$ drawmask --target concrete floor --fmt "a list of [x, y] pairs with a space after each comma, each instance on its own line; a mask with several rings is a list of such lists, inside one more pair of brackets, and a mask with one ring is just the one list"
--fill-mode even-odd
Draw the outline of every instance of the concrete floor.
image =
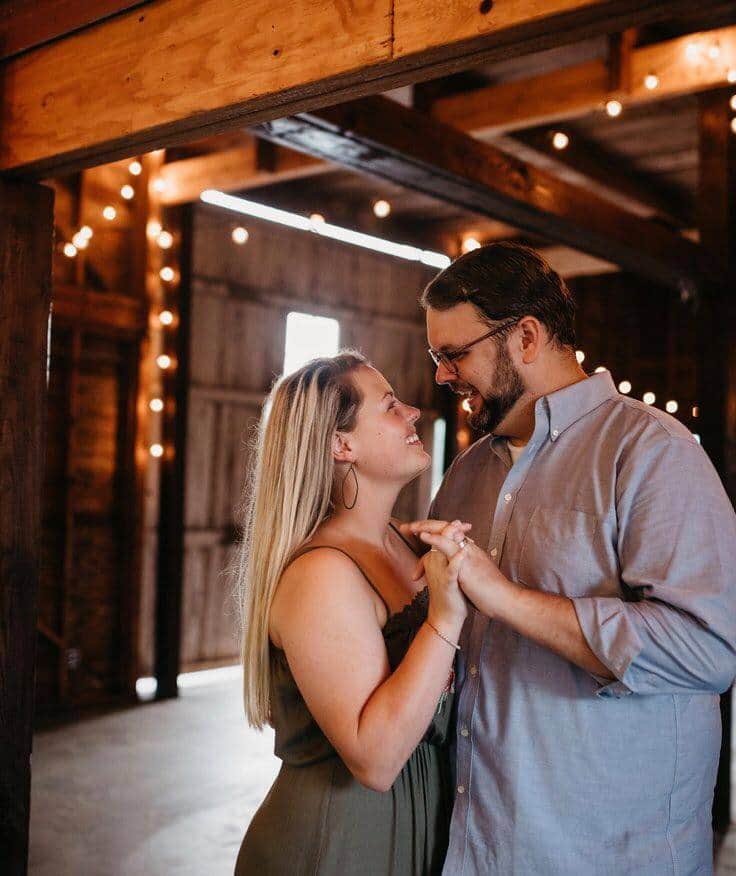
[[146, 704], [35, 735], [33, 751], [29, 873], [33, 876], [217, 876], [231, 876], [243, 832], [275, 776], [280, 762], [272, 755], [272, 732], [257, 733], [248, 728], [243, 716], [240, 678], [225, 673], [226, 678], [207, 686], [182, 689], [179, 700]]
[[[224, 672], [212, 684], [183, 688], [179, 700], [147, 704], [37, 734], [34, 740], [29, 873], [33, 876], [231, 876], [244, 830], [278, 771], [279, 761], [272, 755], [272, 732], [256, 733], [248, 728], [243, 717], [239, 674]], [[721, 845], [716, 876], [736, 876], [736, 825]]]

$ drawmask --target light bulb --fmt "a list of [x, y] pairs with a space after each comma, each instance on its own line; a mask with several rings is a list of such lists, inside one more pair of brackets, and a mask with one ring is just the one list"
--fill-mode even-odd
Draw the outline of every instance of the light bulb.
[[668, 413], [672, 414], [676, 413], [679, 407], [677, 401], [673, 400], [666, 401], [665, 409]]
[[161, 231], [157, 238], [157, 242], [160, 248], [164, 249], [168, 249], [172, 247], [173, 241], [173, 237], [170, 232], [166, 231]]
[[159, 368], [164, 370], [169, 368], [172, 363], [171, 357], [165, 354], [162, 354], [157, 357], [156, 362]]
[[584, 363], [585, 357], [585, 353], [581, 350], [576, 350], [575, 353], [577, 362], [580, 364]]
[[63, 246], [63, 254], [69, 258], [74, 258], [77, 254], [77, 247], [72, 243], [68, 242]]
[[731, 110], [736, 111], [736, 94], [730, 98], [729, 104], [731, 109]]
[[92, 238], [93, 234], [93, 231], [91, 227], [87, 225], [85, 225], [80, 228], [78, 233], [82, 236], [88, 240]]
[[569, 138], [567, 134], [561, 131], [558, 131], [553, 134], [552, 143], [553, 147], [558, 150], [563, 150], [568, 146], [569, 142]]
[[140, 162], [134, 159], [128, 166], [129, 171], [132, 175], [137, 176], [141, 174], [142, 170], [142, 166]]
[[618, 389], [622, 394], [626, 394], [631, 393], [632, 385], [628, 380], [624, 380], [619, 383]]
[[232, 230], [232, 240], [237, 244], [242, 245], [246, 243], [249, 238], [249, 233], [243, 226], [239, 226]]
[[463, 410], [469, 413], [472, 413], [472, 406], [468, 398], [464, 399], [461, 406]]
[[699, 416], [699, 406], [696, 405], [692, 407], [692, 417], [694, 418], [698, 418]]
[[465, 253], [475, 250], [481, 247], [480, 242], [475, 238], [471, 236], [464, 238], [461, 249]]
[[309, 218], [312, 223], [316, 224], [320, 224], [325, 222], [325, 217], [321, 214], [316, 212], [311, 214]]
[[164, 453], [164, 449], [162, 445], [157, 443], [155, 443], [150, 446], [150, 453], [152, 457], [156, 458], [160, 458]]
[[106, 220], [111, 221], [115, 219], [117, 214], [116, 208], [108, 204], [103, 210], [103, 216]]
[[77, 249], [86, 249], [90, 239], [83, 235], [80, 231], [75, 234], [72, 239], [72, 242]]
[[169, 266], [165, 266], [160, 269], [159, 275], [162, 280], [166, 282], [170, 282], [174, 279], [175, 273], [173, 269]]
[[615, 99], [611, 99], [606, 102], [605, 107], [607, 114], [611, 117], [617, 117], [621, 114], [622, 110], [622, 105], [620, 101]]
[[131, 185], [127, 184], [122, 186], [120, 193], [123, 198], [127, 200], [131, 200], [134, 197], [135, 191]]
[[379, 218], [386, 218], [390, 214], [391, 210], [391, 206], [389, 202], [385, 200], [381, 199], [376, 201], [373, 205], [373, 211], [375, 216]]
[[171, 325], [173, 322], [173, 315], [171, 311], [167, 310], [162, 310], [159, 314], [158, 318], [162, 325]]
[[650, 391], [644, 393], [642, 397], [643, 402], [648, 405], [652, 405], [656, 402], [656, 397], [654, 393]]
[[604, 366], [599, 366], [595, 368], [595, 373], [599, 373], [603, 372], [607, 370]]
[[156, 220], [152, 220], [148, 222], [147, 229], [147, 233], [150, 239], [157, 239], [160, 234], [162, 230], [161, 224]]
[[644, 83], [645, 87], [649, 90], [655, 90], [659, 85], [659, 77], [653, 73], [649, 73], [645, 78]]
[[728, 82], [732, 84], [736, 83], [736, 68], [731, 68], [727, 71], [727, 75], [726, 77]]
[[163, 410], [164, 406], [163, 400], [160, 398], [154, 398], [150, 400], [149, 405], [150, 410], [154, 412], [160, 412]]

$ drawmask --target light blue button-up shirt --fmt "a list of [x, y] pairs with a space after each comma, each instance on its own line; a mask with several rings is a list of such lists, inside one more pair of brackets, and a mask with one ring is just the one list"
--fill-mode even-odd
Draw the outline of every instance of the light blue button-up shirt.
[[606, 371], [536, 400], [534, 436], [513, 466], [504, 438], [484, 437], [457, 458], [448, 472], [430, 513], [435, 518], [471, 521], [475, 542], [486, 547], [507, 577], [526, 586], [572, 598], [584, 636], [596, 656], [617, 678], [612, 682], [597, 678], [481, 613], [473, 613], [464, 629], [458, 671], [456, 794], [445, 873], [535, 876], [704, 874], [712, 872], [711, 806], [721, 735], [718, 693], [728, 689], [736, 672], [736, 515], [706, 454], [685, 426], [665, 413], [619, 394]]

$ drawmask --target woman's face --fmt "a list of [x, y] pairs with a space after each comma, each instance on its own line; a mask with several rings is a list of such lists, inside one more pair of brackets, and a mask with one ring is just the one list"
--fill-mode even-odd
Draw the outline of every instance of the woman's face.
[[390, 385], [380, 372], [369, 366], [359, 366], [351, 376], [363, 399], [357, 415], [355, 428], [344, 436], [354, 456], [355, 469], [358, 473], [377, 481], [406, 483], [426, 469], [432, 462], [418, 437], [415, 427], [420, 415], [420, 410], [403, 403], [396, 398]]

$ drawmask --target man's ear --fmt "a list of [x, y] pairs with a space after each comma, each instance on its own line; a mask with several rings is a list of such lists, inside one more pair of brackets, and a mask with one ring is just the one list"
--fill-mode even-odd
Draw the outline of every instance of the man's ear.
[[337, 432], [333, 435], [332, 444], [332, 450], [334, 459], [339, 462], [355, 462], [355, 457], [350, 439], [345, 433]]
[[540, 322], [535, 317], [525, 317], [520, 321], [519, 326], [521, 330], [520, 339], [522, 361], [526, 364], [532, 364], [538, 357], [545, 340], [546, 333]]

